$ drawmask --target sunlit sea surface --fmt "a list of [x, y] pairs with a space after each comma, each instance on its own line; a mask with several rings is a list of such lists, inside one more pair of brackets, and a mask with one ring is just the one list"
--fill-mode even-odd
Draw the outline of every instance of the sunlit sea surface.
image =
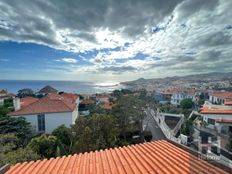
[[111, 92], [116, 89], [121, 89], [125, 87], [118, 82], [107, 82], [97, 83], [91, 82], [71, 81], [54, 81], [28, 80], [0, 80], [0, 90], [5, 88], [8, 92], [13, 93], [17, 93], [18, 90], [25, 88], [29, 88], [35, 91], [37, 91], [44, 87], [45, 85], [49, 85], [55, 88], [60, 91], [70, 92], [82, 94], [90, 94], [107, 92]]

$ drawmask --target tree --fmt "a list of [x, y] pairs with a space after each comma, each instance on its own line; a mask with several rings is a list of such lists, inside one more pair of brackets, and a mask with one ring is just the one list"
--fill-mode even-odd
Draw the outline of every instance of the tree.
[[181, 129], [181, 133], [187, 136], [190, 136], [193, 132], [193, 122], [190, 120], [185, 120], [184, 124], [183, 124]]
[[53, 129], [52, 135], [56, 136], [56, 137], [58, 141], [59, 146], [58, 148], [59, 154], [64, 155], [69, 154], [71, 149], [72, 141], [72, 133], [70, 128], [65, 127], [65, 125], [62, 125], [58, 127], [54, 130]]
[[7, 107], [3, 106], [0, 106], [0, 118], [6, 116], [10, 111]]
[[44, 134], [38, 137], [33, 138], [29, 144], [28, 145], [29, 149], [30, 147], [31, 149], [42, 157], [45, 158], [55, 157], [56, 156], [56, 152], [58, 144], [58, 141], [56, 137], [52, 135], [48, 135]]
[[83, 132], [78, 133], [80, 134], [76, 136], [77, 138], [77, 139], [74, 145], [74, 152], [87, 152], [96, 150], [96, 146], [95, 146], [92, 133], [93, 133], [91, 129], [88, 126], [84, 128], [85, 129], [81, 131]]
[[8, 163], [13, 164], [21, 162], [26, 162], [36, 160], [41, 158], [40, 156], [31, 149], [29, 148], [20, 148], [16, 150], [11, 152], [7, 153], [4, 158], [4, 162], [5, 164]]
[[183, 99], [180, 103], [181, 108], [186, 109], [191, 109], [192, 108], [194, 103], [193, 103], [192, 99], [188, 98], [189, 99]]
[[120, 137], [123, 137], [123, 141], [126, 142], [128, 141], [127, 134], [134, 133], [132, 132], [139, 131], [141, 134], [143, 130], [142, 127], [142, 122], [144, 115], [143, 111], [146, 106], [146, 102], [138, 97], [136, 97], [132, 95], [126, 95], [128, 96], [123, 96], [118, 99], [116, 103], [116, 105], [112, 110], [111, 114], [115, 117], [116, 121], [116, 124], [119, 130], [121, 135]]
[[115, 127], [115, 122], [112, 116], [111, 115], [101, 114], [92, 114], [94, 115], [83, 117], [79, 117], [76, 121], [75, 125], [72, 126], [72, 131], [74, 134], [74, 141], [73, 152], [80, 152], [91, 151], [108, 148], [115, 147], [117, 143], [118, 132], [116, 128]]
[[0, 150], [1, 148], [0, 153], [0, 167], [6, 163], [5, 160], [5, 158], [6, 154], [16, 149], [17, 147], [16, 143], [17, 145], [19, 141], [19, 140], [15, 134], [0, 134]]
[[28, 88], [24, 88], [24, 89], [19, 90], [17, 96], [17, 97], [21, 98], [29, 96], [35, 96], [35, 95], [33, 90]]
[[[30, 139], [32, 135], [32, 128], [29, 122], [27, 122], [25, 118], [21, 117], [17, 118], [8, 116], [9, 115], [5, 115], [5, 113], [1, 114], [3, 115], [0, 115], [0, 134], [14, 133], [20, 140], [20, 145], [23, 146], [27, 144]], [[2, 111], [4, 112], [6, 111]]]
[[19, 139], [18, 138], [15, 134], [9, 133], [7, 134], [0, 134], [0, 145], [1, 153], [7, 153], [17, 148], [17, 144], [19, 143]]
[[119, 98], [122, 94], [120, 90], [114, 90], [113, 93], [112, 93], [114, 97]]
[[9, 107], [13, 108], [13, 98], [11, 97], [12, 98], [5, 99], [4, 102], [4, 107], [9, 108]]

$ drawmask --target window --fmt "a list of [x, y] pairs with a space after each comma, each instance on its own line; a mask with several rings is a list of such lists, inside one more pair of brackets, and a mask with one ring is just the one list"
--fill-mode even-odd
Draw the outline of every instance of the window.
[[45, 131], [45, 115], [43, 114], [39, 114], [38, 116], [37, 114], [38, 124], [38, 131]]
[[213, 119], [208, 118], [208, 123], [214, 125], [215, 125], [215, 120]]

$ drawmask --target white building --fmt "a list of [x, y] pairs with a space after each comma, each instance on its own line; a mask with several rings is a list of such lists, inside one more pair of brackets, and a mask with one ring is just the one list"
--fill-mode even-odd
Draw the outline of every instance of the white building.
[[96, 99], [97, 101], [103, 103], [109, 102], [109, 100], [110, 96], [108, 95], [100, 95], [102, 94], [98, 95], [97, 94]]
[[205, 102], [204, 106], [203, 107], [200, 112], [202, 116], [204, 121], [207, 123], [207, 127], [211, 129], [215, 130], [219, 133], [228, 134], [230, 131], [232, 134], [232, 106], [220, 105], [215, 105], [208, 102]]
[[171, 104], [175, 105], [179, 105], [180, 104], [182, 100], [187, 99], [192, 99], [192, 101], [195, 101], [196, 100], [195, 95], [195, 93], [193, 92], [177, 92], [173, 94], [172, 93], [171, 100]]
[[[60, 95], [56, 94], [51, 94], [40, 99], [28, 105], [23, 107], [19, 106], [14, 107], [18, 109], [16, 111], [9, 114], [10, 116], [15, 117], [22, 117], [26, 118], [27, 121], [30, 122], [35, 131], [35, 132], [40, 133], [40, 132], [47, 133], [51, 133], [54, 129], [63, 124], [68, 127], [72, 124], [74, 124], [78, 114], [79, 97], [77, 96], [78, 95], [65, 93]], [[20, 102], [15, 102], [15, 105], [20, 104]]]
[[224, 92], [220, 91], [218, 92], [214, 92], [209, 94], [209, 101], [214, 104], [223, 104], [224, 102], [228, 100], [232, 100], [232, 92]]
[[15, 95], [11, 93], [9, 93], [5, 90], [0, 90], [0, 105], [3, 105], [5, 100], [11, 98], [15, 98]]

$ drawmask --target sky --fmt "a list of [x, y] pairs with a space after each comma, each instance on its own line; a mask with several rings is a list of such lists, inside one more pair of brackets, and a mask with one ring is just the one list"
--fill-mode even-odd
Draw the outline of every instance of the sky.
[[169, 76], [216, 72], [232, 72], [232, 0], [226, 0], [116, 0], [55, 0], [20, 0], [0, 0], [0, 79], [37, 80], [56, 80], [99, 81], [124, 81], [142, 78], [157, 78]]

